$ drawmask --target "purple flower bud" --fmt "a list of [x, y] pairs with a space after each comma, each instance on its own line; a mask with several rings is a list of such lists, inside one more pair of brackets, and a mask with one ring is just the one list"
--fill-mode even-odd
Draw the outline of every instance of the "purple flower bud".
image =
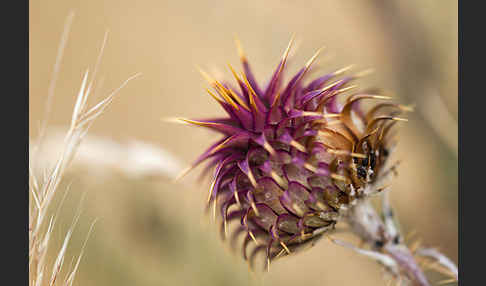
[[363, 100], [373, 102], [389, 98], [365, 91], [349, 93], [359, 75], [339, 77], [345, 69], [325, 74], [313, 79], [307, 79], [308, 71], [317, 54], [285, 85], [282, 77], [286, 67], [290, 44], [266, 86], [258, 83], [244, 54], [240, 53], [244, 71], [239, 75], [231, 68], [238, 85], [238, 90], [222, 84], [205, 74], [214, 90], [209, 92], [228, 114], [225, 118], [206, 120], [184, 120], [190, 123], [208, 128], [221, 134], [223, 138], [203, 153], [192, 167], [206, 161], [214, 170], [208, 203], [219, 209], [225, 236], [230, 234], [230, 222], [235, 221], [236, 227], [232, 227], [233, 242], [238, 235], [244, 235], [243, 248], [244, 257], [249, 259], [247, 248], [254, 245], [250, 257], [261, 251], [267, 256], [267, 261], [291, 253], [305, 243], [316, 239], [337, 223], [340, 209], [365, 193], [361, 191], [377, 179], [387, 158], [390, 141], [390, 131], [400, 113], [404, 110], [403, 106], [389, 103], [376, 103], [366, 110], [359, 105]]

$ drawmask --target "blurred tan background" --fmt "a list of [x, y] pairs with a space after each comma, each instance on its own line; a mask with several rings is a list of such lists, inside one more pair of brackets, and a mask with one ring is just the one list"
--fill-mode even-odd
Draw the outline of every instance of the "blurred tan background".
[[[457, 1], [293, 1], [289, 0], [245, 1], [164, 1], [30, 0], [30, 90], [29, 107], [30, 137], [35, 138], [41, 120], [58, 47], [66, 17], [73, 8], [75, 13], [55, 93], [49, 126], [64, 126], [69, 122], [76, 95], [86, 68], [93, 69], [106, 29], [109, 34], [97, 81], [99, 94], [90, 99], [92, 103], [100, 100], [137, 71], [143, 74], [123, 88], [111, 106], [93, 125], [90, 134], [120, 142], [135, 139], [150, 143], [177, 156], [184, 166], [190, 164], [213, 140], [213, 135], [205, 130], [162, 122], [160, 118], [173, 116], [198, 117], [222, 114], [221, 110], [205, 92], [206, 83], [194, 66], [199, 65], [212, 72], [217, 71], [229, 78], [227, 63], [240, 68], [233, 40], [234, 33], [238, 35], [260, 81], [266, 81], [276, 65], [292, 34], [296, 34], [298, 48], [291, 61], [290, 70], [295, 71], [324, 44], [327, 48], [317, 63], [326, 72], [354, 63], [357, 71], [371, 67], [377, 72], [359, 82], [363, 87], [378, 86], [391, 90], [399, 102], [416, 104], [416, 110], [401, 128], [400, 142], [394, 158], [402, 160], [398, 176], [393, 182], [392, 200], [405, 233], [412, 231], [428, 245], [437, 246], [456, 263], [458, 258], [457, 101]], [[69, 251], [70, 255], [77, 255], [92, 221], [98, 217], [95, 229], [89, 240], [75, 284], [84, 285], [293, 285], [384, 285], [381, 268], [367, 259], [323, 240], [312, 249], [272, 264], [271, 273], [250, 275], [239, 253], [231, 254], [216, 232], [216, 227], [203, 212], [208, 183], [196, 184], [199, 168], [177, 185], [164, 176], [156, 178], [131, 177], [119, 172], [105, 172], [75, 163], [61, 188], [71, 187], [61, 210], [60, 231], [53, 239], [60, 244], [83, 194], [82, 215]], [[432, 280], [437, 281], [444, 277], [431, 274]]]

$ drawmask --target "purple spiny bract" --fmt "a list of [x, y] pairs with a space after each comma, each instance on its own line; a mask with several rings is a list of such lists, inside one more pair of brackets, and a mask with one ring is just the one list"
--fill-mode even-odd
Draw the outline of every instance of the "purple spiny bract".
[[[230, 221], [237, 221], [238, 228], [232, 232], [233, 240], [240, 235], [245, 235], [242, 248], [244, 259], [251, 259], [261, 251], [265, 253], [267, 266], [272, 259], [291, 253], [309, 242], [313, 242], [327, 231], [333, 229], [340, 216], [340, 210], [345, 209], [361, 198], [380, 191], [374, 184], [380, 177], [391, 146], [390, 130], [399, 119], [397, 115], [408, 109], [404, 106], [390, 103], [378, 103], [365, 110], [359, 105], [362, 100], [385, 100], [390, 98], [378, 95], [372, 90], [349, 94], [342, 105], [338, 99], [357, 86], [350, 84], [360, 76], [342, 76], [349, 68], [328, 73], [309, 81], [305, 78], [318, 54], [317, 52], [285, 85], [282, 79], [292, 40], [265, 88], [256, 81], [246, 57], [238, 44], [244, 73], [239, 74], [230, 67], [237, 84], [237, 89], [226, 83], [221, 83], [202, 72], [215, 91], [207, 90], [226, 112], [226, 117], [201, 120], [182, 119], [186, 122], [209, 128], [224, 135], [200, 156], [191, 168], [205, 161], [208, 169], [214, 169], [207, 206], [213, 205], [222, 218], [221, 231], [226, 238]], [[253, 243], [253, 250], [249, 255], [247, 249]]]

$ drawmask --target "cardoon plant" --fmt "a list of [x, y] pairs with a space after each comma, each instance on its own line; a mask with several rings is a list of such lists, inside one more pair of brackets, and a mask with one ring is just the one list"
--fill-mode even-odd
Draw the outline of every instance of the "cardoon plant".
[[[224, 238], [231, 235], [232, 240], [244, 235], [242, 249], [243, 257], [251, 262], [257, 253], [265, 253], [267, 268], [272, 260], [292, 253], [326, 236], [333, 242], [352, 249], [382, 263], [397, 281], [403, 281], [413, 285], [430, 285], [417, 260], [427, 257], [437, 270], [450, 274], [457, 281], [457, 268], [451, 261], [434, 249], [407, 246], [394, 222], [393, 213], [387, 199], [388, 188], [384, 180], [395, 172], [396, 165], [390, 162], [389, 157], [395, 145], [394, 134], [396, 125], [411, 108], [390, 101], [390, 97], [381, 95], [377, 88], [350, 93], [358, 87], [353, 83], [364, 73], [348, 75], [350, 67], [337, 70], [312, 79], [307, 78], [319, 51], [286, 83], [283, 79], [292, 39], [274, 72], [265, 86], [258, 82], [252, 72], [246, 56], [237, 41], [243, 72], [239, 74], [230, 66], [236, 85], [218, 81], [201, 71], [213, 88], [206, 90], [226, 112], [226, 117], [194, 120], [180, 119], [184, 122], [205, 127], [221, 134], [222, 138], [209, 147], [189, 169], [206, 161], [206, 170], [213, 170], [207, 205], [221, 216], [221, 232]], [[344, 222], [348, 224], [352, 232], [360, 237], [366, 248], [360, 248], [330, 237], [337, 225]], [[378, 215], [368, 199], [376, 194], [382, 197], [382, 216]], [[230, 221], [237, 221], [238, 228], [229, 230]]]

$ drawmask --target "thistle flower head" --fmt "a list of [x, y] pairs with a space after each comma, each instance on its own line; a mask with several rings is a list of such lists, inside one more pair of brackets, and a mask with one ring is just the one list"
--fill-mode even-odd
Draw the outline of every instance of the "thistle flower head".
[[[240, 74], [230, 66], [236, 85], [217, 81], [202, 71], [212, 88], [207, 91], [226, 112], [226, 117], [197, 120], [182, 119], [187, 123], [203, 126], [224, 136], [208, 148], [196, 161], [192, 167], [206, 161], [207, 170], [214, 169], [207, 206], [212, 205], [222, 218], [221, 229], [223, 236], [228, 235], [229, 222], [237, 221], [238, 228], [232, 232], [232, 237], [245, 236], [242, 248], [244, 259], [250, 259], [260, 252], [265, 252], [267, 264], [273, 259], [293, 252], [309, 242], [313, 242], [338, 222], [340, 211], [361, 198], [379, 190], [370, 188], [380, 176], [391, 145], [391, 128], [401, 119], [397, 116], [408, 108], [384, 101], [390, 99], [372, 90], [350, 93], [357, 86], [353, 84], [362, 74], [346, 76], [347, 68], [327, 73], [313, 79], [306, 78], [319, 51], [286, 83], [283, 78], [292, 41], [288, 46], [274, 72], [265, 86], [256, 80], [245, 55], [238, 44], [243, 70]], [[374, 103], [370, 108], [362, 108], [361, 103], [367, 101]], [[247, 248], [254, 243], [253, 251], [249, 254]]]

